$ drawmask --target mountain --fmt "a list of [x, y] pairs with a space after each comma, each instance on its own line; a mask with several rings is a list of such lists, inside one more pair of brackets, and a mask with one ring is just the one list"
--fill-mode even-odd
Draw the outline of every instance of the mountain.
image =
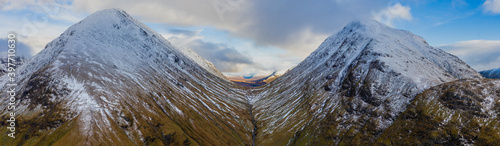
[[466, 78], [481, 78], [481, 75], [455, 56], [428, 45], [425, 40], [407, 31], [394, 29], [375, 21], [357, 21], [349, 24], [336, 34], [329, 37], [309, 56], [297, 66], [279, 78], [261, 88], [254, 91], [258, 93], [252, 101], [258, 130], [257, 145], [292, 145], [315, 144], [323, 145], [360, 144], [368, 144], [376, 140], [386, 128], [390, 126], [416, 96], [429, 88], [443, 83]]
[[[9, 61], [8, 58], [1, 58], [0, 56], [0, 76], [6, 74], [8, 71], [8, 65]], [[28, 58], [23, 56], [18, 56], [11, 58], [14, 60], [10, 62], [13, 62], [15, 66], [16, 67], [20, 66], [26, 62], [27, 62]]]
[[[0, 118], [9, 119], [11, 111], [16, 114], [16, 139], [10, 138], [6, 134], [0, 135], [0, 144], [5, 145], [231, 145], [404, 145], [414, 141], [418, 144], [495, 144], [498, 140], [498, 111], [499, 81], [485, 79], [457, 57], [428, 45], [425, 40], [407, 31], [391, 28], [375, 21], [356, 21], [349, 24], [339, 32], [329, 37], [301, 63], [272, 82], [256, 88], [246, 88], [238, 86], [222, 76], [219, 71], [192, 51], [175, 48], [157, 33], [119, 9], [109, 9], [96, 12], [69, 28], [40, 52], [16, 70], [16, 102], [14, 110], [0, 109]], [[0, 78], [0, 90], [7, 91], [12, 87], [7, 85], [7, 76], [3, 74]], [[8, 121], [0, 121], [0, 132], [9, 134]], [[0, 107], [8, 107], [10, 98], [1, 98]], [[10, 93], [0, 91], [0, 96], [8, 97]]]
[[482, 71], [478, 72], [481, 74], [485, 77], [488, 78], [496, 79], [500, 79], [500, 68], [496, 69], [494, 69]]
[[[252, 143], [251, 135], [253, 128], [245, 91], [236, 87], [226, 79], [213, 74], [173, 46], [160, 35], [119, 9], [110, 9], [97, 12], [72, 26], [16, 71], [16, 84], [17, 104], [15, 110], [17, 121], [15, 139], [2, 135], [1, 142], [13, 145], [23, 144], [32, 145], [65, 145], [69, 143], [76, 145], [111, 145], [115, 144], [132, 145], [166, 145], [170, 144], [217, 145], [243, 145]], [[8, 119], [8, 108], [1, 108], [2, 118]], [[7, 107], [9, 98], [2, 98], [0, 107]], [[7, 91], [9, 87], [3, 86], [7, 78], [2, 75], [2, 91]], [[2, 123], [1, 132], [7, 133], [6, 123]], [[1, 97], [7, 97], [7, 92], [2, 92]]]

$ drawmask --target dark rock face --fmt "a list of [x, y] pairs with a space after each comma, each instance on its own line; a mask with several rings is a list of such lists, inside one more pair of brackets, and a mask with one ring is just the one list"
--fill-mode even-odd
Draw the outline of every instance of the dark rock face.
[[440, 96], [439, 101], [447, 107], [451, 109], [471, 110], [472, 111], [480, 111], [480, 107], [479, 102], [483, 102], [483, 100], [481, 99], [471, 91], [467, 89], [457, 88], [459, 89], [453, 88], [449, 88], [451, 89], [446, 90], [444, 94]]

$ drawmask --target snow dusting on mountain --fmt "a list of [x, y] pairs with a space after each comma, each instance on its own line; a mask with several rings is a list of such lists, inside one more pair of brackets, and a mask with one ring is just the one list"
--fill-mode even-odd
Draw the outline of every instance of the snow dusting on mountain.
[[[431, 47], [421, 38], [407, 31], [394, 29], [375, 21], [357, 21], [349, 24], [338, 33], [329, 37], [308, 57], [296, 67], [279, 78], [266, 86], [253, 102], [258, 123], [265, 126], [259, 129], [259, 137], [263, 145], [280, 142], [280, 144], [307, 143], [317, 143], [339, 144], [347, 141], [356, 140], [354, 136], [350, 137], [348, 132], [353, 130], [366, 139], [372, 140], [378, 136], [382, 130], [388, 127], [416, 95], [433, 86], [458, 79], [469, 78], [481, 78], [479, 74], [458, 58], [439, 49]], [[364, 125], [371, 125], [372, 130], [362, 130]]]

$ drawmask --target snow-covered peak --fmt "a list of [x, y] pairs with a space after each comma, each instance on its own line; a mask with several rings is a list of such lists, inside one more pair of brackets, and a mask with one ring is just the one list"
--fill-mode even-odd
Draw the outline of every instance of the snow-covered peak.
[[[406, 107], [415, 96], [429, 88], [443, 83], [466, 78], [480, 78], [479, 74], [458, 58], [448, 53], [430, 46], [422, 38], [407, 31], [392, 28], [375, 21], [368, 20], [366, 21], [356, 21], [349, 24], [336, 34], [329, 37], [316, 50], [297, 66], [269, 84], [264, 86], [266, 90], [252, 100], [257, 111], [262, 110], [256, 118], [257, 120], [274, 121], [268, 123], [268, 127], [277, 127], [264, 129], [258, 132], [261, 136], [270, 133], [307, 131], [299, 128], [295, 131], [283, 127], [291, 126], [300, 127], [316, 121], [316, 120], [307, 121], [293, 120], [288, 119], [299, 119], [304, 116], [303, 112], [310, 113], [315, 117], [330, 119], [332, 123], [338, 123], [338, 125], [318, 125], [311, 129], [319, 129], [332, 126], [335, 131], [364, 131], [358, 127], [366, 126], [365, 121], [376, 121], [373, 125], [375, 131], [382, 131], [389, 126]], [[330, 136], [335, 137], [343, 137], [345, 133], [341, 132]], [[265, 137], [270, 140], [278, 137]], [[304, 108], [300, 108], [304, 105], [310, 105]], [[323, 133], [317, 135], [330, 134], [332, 133]]]
[[422, 37], [415, 35], [409, 31], [393, 28], [375, 20], [357, 20], [352, 22], [345, 26], [342, 30], [337, 33], [330, 36], [324, 43], [328, 43], [328, 40], [333, 40], [345, 37], [354, 34], [359, 34], [363, 36], [371, 39], [375, 39], [381, 41], [390, 41], [395, 40], [402, 41], [408, 44], [417, 44], [423, 46], [429, 45]]
[[[187, 48], [178, 48], [173, 46], [165, 39], [159, 34], [154, 31], [144, 24], [137, 20], [132, 17], [123, 10], [119, 9], [106, 9], [94, 13], [78, 23], [72, 26], [65, 31], [64, 34], [69, 34], [70, 36], [81, 32], [88, 37], [98, 36], [94, 39], [103, 40], [107, 40], [110, 38], [101, 38], [104, 37], [114, 37], [119, 36], [142, 37], [146, 40], [151, 43], [160, 43], [162, 44], [171, 51], [176, 52], [176, 54], [181, 53], [187, 56], [187, 58], [193, 61], [209, 72], [216, 76], [229, 82], [227, 78], [209, 62], [199, 56], [199, 55]], [[133, 48], [140, 53], [149, 51], [148, 48]], [[104, 35], [100, 35], [100, 33], [109, 33]], [[120, 50], [116, 50], [119, 55]], [[84, 40], [86, 38], [78, 38]], [[128, 41], [126, 38], [122, 40]], [[142, 44], [142, 46], [147, 45], [147, 44]], [[121, 34], [119, 35], [112, 35], [114, 34]], [[157, 40], [158, 42], [152, 41]], [[145, 49], [147, 50], [140, 50]]]
[[[372, 57], [371, 61], [380, 60], [385, 62], [393, 69], [416, 73], [435, 73], [440, 71], [434, 71], [434, 67], [424, 71], [417, 66], [408, 65], [408, 63], [417, 65], [428, 64], [432, 64], [457, 78], [471, 78], [480, 77], [479, 74], [457, 57], [439, 49], [431, 47], [423, 38], [405, 30], [395, 29], [374, 20], [364, 20], [362, 21], [355, 21], [348, 24], [342, 30], [326, 39], [304, 62], [304, 64], [309, 64], [313, 62], [325, 62], [333, 58], [326, 57], [345, 53], [349, 53], [343, 55], [355, 55], [352, 59], [359, 57]], [[363, 47], [356, 50], [358, 52], [352, 53], [349, 47]], [[374, 56], [367, 54], [376, 54]], [[345, 58], [350, 56], [341, 56]], [[322, 63], [315, 63], [319, 65]]]

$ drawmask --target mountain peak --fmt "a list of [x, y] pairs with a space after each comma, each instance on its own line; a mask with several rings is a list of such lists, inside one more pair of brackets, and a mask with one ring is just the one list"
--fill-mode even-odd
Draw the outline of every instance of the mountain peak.
[[[382, 41], [383, 39], [390, 40], [398, 39], [400, 40], [409, 41], [417, 43], [423, 43], [426, 45], [428, 45], [426, 41], [421, 37], [414, 34], [408, 31], [395, 28], [389, 26], [375, 20], [356, 20], [351, 22], [347, 25], [337, 34], [331, 36], [331, 37], [336, 36], [340, 34], [344, 34], [357, 33], [362, 34], [368, 37]], [[398, 37], [403, 37], [401, 38]]]
[[388, 28], [392, 28], [388, 26], [375, 20], [372, 20], [368, 19], [366, 20], [355, 20], [351, 22], [347, 25], [344, 27], [351, 28], [363, 28], [369, 30], [375, 28], [382, 28], [380, 27]]
[[[111, 63], [115, 66], [133, 70], [135, 66], [144, 66], [137, 62], [122, 63], [124, 59], [138, 57], [142, 60], [151, 62], [158, 61], [159, 58], [153, 58], [160, 52], [171, 54], [176, 54], [173, 60], [179, 60], [181, 54], [188, 56], [184, 59], [192, 60], [206, 70], [222, 79], [229, 82], [227, 78], [210, 63], [198, 56], [195, 52], [175, 47], [158, 33], [139, 21], [135, 19], [122, 9], [107, 9], [95, 12], [79, 22], [70, 27], [58, 38], [47, 45], [46, 47], [70, 45], [65, 47], [55, 47], [59, 50], [64, 50], [78, 54], [77, 57], [84, 58], [87, 54], [89, 58], [100, 58], [107, 63]], [[98, 53], [90, 53], [92, 52], [100, 52]], [[157, 56], [161, 58], [165, 56]]]
[[108, 22], [114, 20], [127, 18], [132, 19], [128, 13], [121, 9], [117, 8], [112, 8], [110, 9], [106, 9], [95, 12], [84, 19], [81, 21], [89, 21], [95, 19], [105, 19], [109, 21], [105, 21], [103, 22]]
[[64, 33], [73, 31], [76, 29], [84, 30], [87, 29], [100, 29], [105, 30], [112, 29], [110, 30], [117, 29], [119, 30], [123, 25], [135, 24], [139, 26], [140, 27], [145, 28], [152, 32], [154, 31], [148, 29], [148, 27], [131, 17], [130, 15], [123, 10], [121, 9], [114, 8], [110, 9], [107, 9], [98, 11], [90, 15], [68, 29], [68, 30]]

